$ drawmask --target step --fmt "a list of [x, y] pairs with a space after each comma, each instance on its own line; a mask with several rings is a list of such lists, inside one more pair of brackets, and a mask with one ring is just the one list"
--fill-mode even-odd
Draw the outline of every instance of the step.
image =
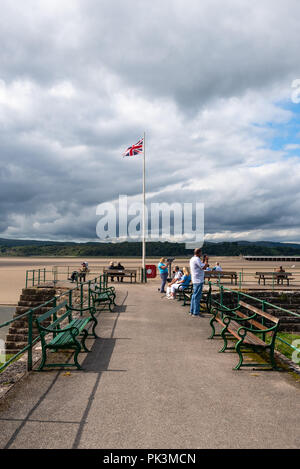
[[9, 334], [14, 334], [27, 335], [28, 333], [28, 327], [27, 329], [25, 328], [20, 328], [10, 327], [9, 330]]
[[6, 336], [6, 342], [14, 342], [12, 343], [22, 342], [26, 340], [27, 340], [27, 335], [29, 334], [14, 334], [8, 333]]
[[11, 353], [11, 350], [17, 350], [19, 351], [26, 347], [29, 344], [26, 342], [6, 342], [5, 344], [6, 352]]

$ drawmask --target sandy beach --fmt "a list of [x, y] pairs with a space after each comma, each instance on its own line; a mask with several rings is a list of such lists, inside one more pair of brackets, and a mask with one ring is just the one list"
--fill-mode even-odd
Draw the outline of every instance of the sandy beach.
[[[17, 305], [21, 291], [25, 286], [26, 274], [26, 270], [47, 268], [47, 278], [53, 278], [51, 273], [54, 266], [57, 266], [58, 276], [59, 280], [67, 280], [67, 272], [78, 269], [83, 261], [88, 261], [91, 272], [90, 276], [91, 278], [102, 272], [103, 267], [107, 267], [110, 261], [120, 261], [127, 268], [141, 268], [141, 262], [139, 258], [120, 258], [116, 259], [108, 258], [85, 258], [85, 259], [65, 257], [62, 258], [56, 257], [41, 258], [37, 257], [4, 257], [0, 259], [0, 305]], [[255, 271], [272, 271], [278, 267], [278, 262], [250, 262], [238, 257], [210, 257], [209, 262], [212, 267], [219, 261], [224, 271], [242, 272], [244, 283], [257, 285], [255, 278]], [[293, 272], [294, 279], [293, 283], [297, 289], [300, 285], [300, 263], [286, 262], [282, 264], [285, 270]], [[179, 258], [175, 260], [173, 265], [187, 266], [189, 262], [188, 258]], [[153, 264], [157, 265], [159, 258], [147, 259], [147, 264]], [[159, 277], [158, 277], [152, 282], [159, 283]]]

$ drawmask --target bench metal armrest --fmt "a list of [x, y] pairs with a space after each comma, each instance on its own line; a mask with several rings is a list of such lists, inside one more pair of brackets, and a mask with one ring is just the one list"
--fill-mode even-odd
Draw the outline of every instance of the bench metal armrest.
[[46, 328], [42, 326], [39, 325], [39, 329], [44, 331], [48, 333], [61, 333], [68, 332], [74, 330], [78, 331], [77, 332], [76, 336], [77, 335], [79, 334], [79, 331], [77, 327], [73, 326], [64, 328], [65, 329], [52, 329]]
[[[240, 327], [237, 332], [241, 337], [245, 337], [246, 333], [249, 332], [256, 334], [262, 334], [274, 331], [276, 331], [278, 327], [278, 324], [276, 324], [270, 328], [266, 329], [252, 329], [248, 327], [244, 326]], [[245, 332], [245, 334], [244, 335], [240, 333], [243, 329]]]
[[224, 323], [228, 324], [225, 321], [227, 319], [229, 319], [228, 323], [229, 324], [231, 320], [238, 322], [248, 321], [256, 318], [257, 316], [257, 314], [255, 312], [253, 315], [246, 318], [242, 318], [238, 316], [234, 316], [234, 317], [226, 315], [223, 318]]
[[[239, 309], [240, 307], [240, 305], [236, 306], [238, 307], [232, 308], [226, 308], [222, 306], [222, 305], [217, 302], [214, 302], [213, 300], [214, 306], [219, 311], [225, 312], [223, 313], [233, 312]], [[216, 303], [216, 307], [215, 305]]]

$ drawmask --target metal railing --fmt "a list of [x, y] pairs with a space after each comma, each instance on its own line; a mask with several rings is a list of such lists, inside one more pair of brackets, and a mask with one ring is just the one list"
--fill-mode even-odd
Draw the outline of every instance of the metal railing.
[[[224, 291], [228, 292], [237, 297], [236, 300], [236, 304], [238, 305], [241, 298], [245, 298], [257, 302], [260, 306], [262, 311], [266, 311], [268, 307], [269, 308], [275, 309], [279, 311], [298, 318], [300, 323], [300, 314], [294, 312], [273, 304], [267, 301], [250, 295], [246, 293], [239, 290], [234, 290], [221, 285], [220, 280], [216, 283], [209, 282], [209, 284], [219, 287], [219, 296], [220, 300], [219, 304], [224, 308], [229, 310], [231, 309], [224, 304]], [[293, 344], [289, 343], [281, 337], [277, 335], [276, 340], [280, 341], [295, 351], [300, 353], [300, 349], [294, 346]], [[216, 301], [212, 297], [212, 302]]]
[[[26, 277], [25, 284], [26, 288], [38, 286], [47, 282], [52, 283], [55, 285], [59, 282], [63, 282], [68, 280], [75, 269], [74, 266], [66, 265], [60, 266], [53, 266], [51, 270], [47, 270], [46, 268], [42, 268], [29, 270], [26, 271]], [[103, 267], [99, 266], [91, 266], [86, 274], [87, 278], [88, 277], [103, 275]], [[138, 280], [142, 283], [147, 283], [147, 274], [145, 269], [139, 267], [135, 270], [137, 270], [138, 276]], [[81, 284], [78, 275], [75, 279], [76, 285]]]
[[[84, 296], [85, 290], [87, 294], [87, 298], [86, 300], [90, 307], [90, 291], [92, 287], [99, 286], [101, 289], [107, 287], [107, 276], [104, 274], [93, 279], [83, 283], [81, 283], [75, 287], [66, 291], [58, 296], [55, 296], [42, 304], [30, 309], [26, 312], [4, 323], [0, 324], [0, 329], [9, 326], [15, 322], [26, 318], [28, 322], [28, 330], [27, 345], [17, 353], [11, 357], [0, 366], [0, 372], [3, 370], [20, 356], [27, 352], [27, 370], [32, 371], [32, 356], [33, 346], [40, 341], [40, 335], [33, 339], [33, 333], [34, 313], [43, 308], [48, 306], [55, 307], [60, 299], [64, 297], [68, 297], [68, 306], [73, 306], [74, 292], [80, 290], [80, 309], [82, 309], [85, 303]], [[83, 289], [86, 285], [87, 289]], [[8, 355], [9, 351], [5, 354]]]
[[26, 270], [26, 277], [25, 284], [26, 288], [27, 288], [31, 282], [31, 286], [37, 286], [47, 281], [47, 273], [49, 273], [52, 271], [47, 271], [45, 267], [41, 269]]

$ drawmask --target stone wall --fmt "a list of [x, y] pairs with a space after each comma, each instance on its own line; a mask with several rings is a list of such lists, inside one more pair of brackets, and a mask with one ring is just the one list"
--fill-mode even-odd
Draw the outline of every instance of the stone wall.
[[[56, 291], [54, 288], [37, 288], [24, 288], [21, 295], [13, 317], [16, 318], [33, 308], [43, 304], [55, 297]], [[6, 339], [6, 354], [15, 354], [24, 348], [28, 343], [28, 318], [24, 317], [11, 323]], [[51, 302], [49, 306], [41, 307], [34, 312], [34, 318], [39, 316], [53, 307]], [[33, 337], [37, 337], [38, 333], [34, 324], [33, 331]]]

